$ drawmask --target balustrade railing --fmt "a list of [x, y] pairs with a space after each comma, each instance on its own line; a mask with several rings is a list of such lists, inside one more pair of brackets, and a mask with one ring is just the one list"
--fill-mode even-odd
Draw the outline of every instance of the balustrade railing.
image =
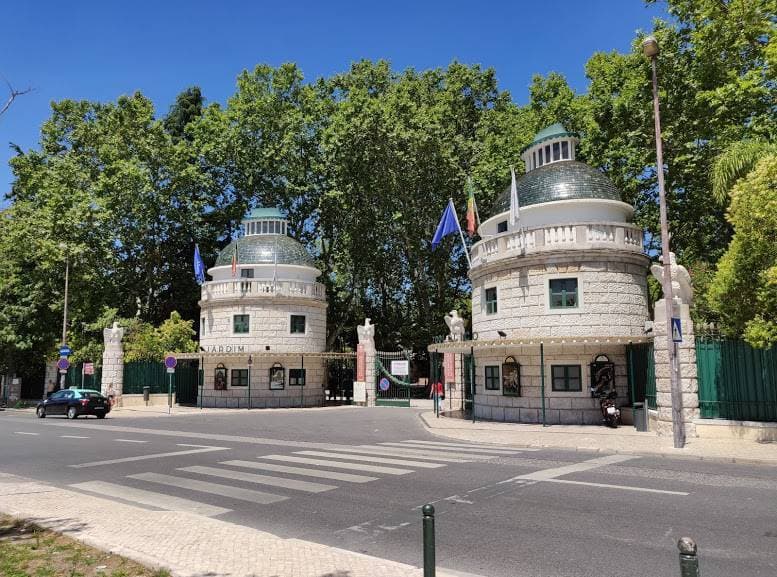
[[325, 286], [321, 283], [298, 281], [276, 281], [244, 279], [237, 279], [224, 281], [211, 281], [202, 285], [202, 300], [215, 300], [229, 298], [277, 296], [303, 297], [324, 300], [326, 299]]

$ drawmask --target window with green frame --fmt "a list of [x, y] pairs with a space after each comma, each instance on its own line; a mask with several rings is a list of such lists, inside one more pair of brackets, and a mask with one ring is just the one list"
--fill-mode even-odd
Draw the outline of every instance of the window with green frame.
[[563, 392], [574, 392], [582, 390], [581, 365], [552, 365], [551, 369], [552, 391]]
[[289, 369], [288, 374], [288, 382], [290, 386], [305, 386], [305, 378], [306, 376], [305, 369], [297, 368], [299, 369]]
[[485, 289], [485, 294], [486, 314], [493, 314], [497, 313], [497, 287], [493, 287]]
[[303, 315], [291, 315], [290, 320], [290, 334], [304, 334], [306, 330], [306, 317]]
[[231, 380], [230, 385], [234, 387], [235, 386], [248, 386], [248, 369], [231, 369]]
[[500, 390], [500, 380], [499, 365], [495, 366], [485, 366], [485, 390]]
[[556, 309], [577, 308], [579, 300], [578, 297], [578, 278], [563, 278], [561, 279], [550, 279], [549, 283], [550, 309]]
[[250, 316], [245, 314], [238, 315], [233, 315], [233, 333], [238, 334], [245, 334], [249, 333], [250, 320]]

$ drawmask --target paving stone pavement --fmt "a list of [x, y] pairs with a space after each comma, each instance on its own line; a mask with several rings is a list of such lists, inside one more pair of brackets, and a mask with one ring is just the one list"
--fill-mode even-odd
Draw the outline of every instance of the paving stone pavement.
[[[154, 568], [164, 567], [177, 577], [242, 577], [420, 577], [423, 570], [412, 566], [297, 539], [284, 539], [269, 533], [203, 516], [183, 512], [153, 511], [91, 496], [87, 499], [81, 494], [14, 476], [0, 473], [0, 511], [19, 518], [29, 519], [44, 527], [59, 531], [96, 548], [124, 556]], [[453, 577], [457, 575], [438, 571], [438, 577]]]

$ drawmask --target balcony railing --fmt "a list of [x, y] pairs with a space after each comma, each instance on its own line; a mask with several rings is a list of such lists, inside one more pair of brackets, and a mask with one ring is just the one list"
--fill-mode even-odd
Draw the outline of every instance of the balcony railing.
[[201, 295], [203, 301], [225, 299], [267, 297], [299, 297], [326, 300], [325, 286], [321, 283], [297, 281], [279, 281], [275, 282], [268, 280], [237, 279], [224, 281], [211, 281], [203, 284]]
[[562, 225], [546, 226], [503, 233], [480, 241], [473, 246], [471, 251], [472, 267], [482, 265], [492, 261], [508, 257], [526, 255], [555, 250], [577, 249], [610, 248], [639, 253], [643, 252], [642, 238], [643, 234], [642, 229], [634, 225], [622, 223], [572, 223]]

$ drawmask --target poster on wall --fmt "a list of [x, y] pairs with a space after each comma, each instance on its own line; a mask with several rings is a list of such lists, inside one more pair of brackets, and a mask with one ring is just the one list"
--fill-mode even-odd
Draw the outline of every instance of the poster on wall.
[[454, 353], [444, 353], [443, 361], [444, 373], [444, 378], [446, 383], [451, 383], [455, 382], [455, 360]]
[[277, 363], [270, 368], [269, 372], [270, 390], [279, 390], [284, 389], [285, 381], [285, 374], [284, 367], [278, 363]]
[[514, 357], [511, 356], [506, 358], [504, 363], [502, 365], [502, 387], [503, 395], [510, 396], [520, 396], [520, 364], [517, 363]]
[[366, 379], [366, 353], [362, 344], [357, 344], [357, 370], [356, 381], [360, 382], [364, 382]]
[[226, 390], [227, 386], [227, 370], [225, 366], [220, 364], [215, 368], [214, 381], [214, 390]]

